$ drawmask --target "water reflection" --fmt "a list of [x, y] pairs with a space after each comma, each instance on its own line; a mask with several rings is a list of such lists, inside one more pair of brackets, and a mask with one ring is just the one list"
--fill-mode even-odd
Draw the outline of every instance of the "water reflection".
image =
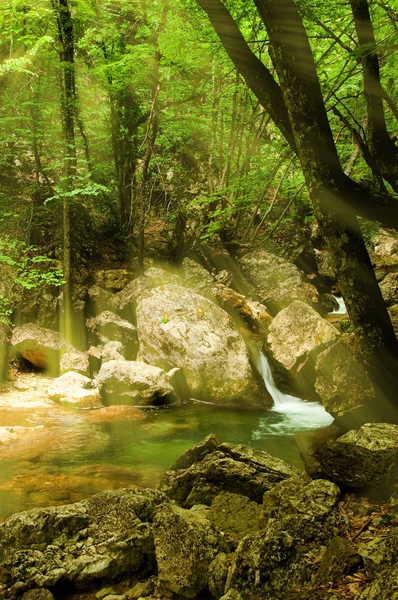
[[7, 444], [0, 444], [0, 520], [12, 513], [34, 507], [77, 501], [103, 490], [134, 486], [156, 487], [162, 475], [184, 451], [211, 432], [215, 434], [223, 441], [235, 444], [242, 443], [268, 452], [296, 466], [302, 466], [293, 433], [299, 430], [314, 428], [311, 419], [294, 427], [294, 414], [290, 425], [286, 429], [286, 416], [272, 411], [244, 411], [199, 404], [187, 404], [180, 407], [143, 411], [129, 407], [112, 407], [95, 411], [61, 412], [57, 407], [55, 415], [41, 415], [39, 430], [36, 423]]

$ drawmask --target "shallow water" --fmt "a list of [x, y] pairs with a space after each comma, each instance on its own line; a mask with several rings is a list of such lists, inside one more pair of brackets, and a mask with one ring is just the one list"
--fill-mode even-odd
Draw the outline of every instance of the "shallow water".
[[294, 435], [298, 431], [313, 428], [312, 424], [301, 423], [298, 427], [288, 415], [274, 411], [242, 411], [234, 409], [224, 409], [209, 405], [195, 403], [173, 408], [132, 412], [128, 419], [93, 422], [92, 415], [102, 410], [59, 413], [57, 417], [41, 426], [29, 429], [27, 437], [0, 447], [0, 520], [17, 511], [35, 507], [77, 501], [106, 489], [132, 486], [156, 487], [163, 474], [184, 451], [210, 433], [217, 435], [222, 441], [236, 444], [240, 443], [264, 450], [296, 466], [302, 466]]
[[176, 407], [143, 410], [126, 406], [110, 406], [95, 410], [68, 410], [49, 401], [46, 390], [51, 380], [38, 374], [22, 375], [20, 381], [0, 395], [0, 520], [13, 513], [35, 507], [75, 502], [101, 491], [133, 486], [156, 487], [164, 473], [182, 453], [212, 432], [222, 441], [234, 444], [243, 444], [266, 451], [297, 467], [303, 467], [295, 434], [328, 425], [332, 419], [319, 404], [307, 402], [282, 393], [276, 388], [266, 358], [259, 352], [259, 369], [276, 405], [270, 410], [243, 410], [217, 407], [211, 404], [192, 402]]

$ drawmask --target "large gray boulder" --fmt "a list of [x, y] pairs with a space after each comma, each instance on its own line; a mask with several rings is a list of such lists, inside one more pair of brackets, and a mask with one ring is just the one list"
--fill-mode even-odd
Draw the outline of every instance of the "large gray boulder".
[[320, 352], [340, 337], [338, 330], [331, 324], [324, 319], [306, 303], [297, 300], [278, 313], [270, 325], [267, 339], [270, 351], [274, 359], [287, 370], [297, 372], [311, 353]]
[[313, 454], [321, 468], [323, 475], [332, 481], [355, 490], [364, 488], [377, 487], [393, 483], [397, 478], [397, 470], [396, 465], [398, 453], [398, 425], [383, 423], [367, 423], [357, 430], [352, 430], [343, 435], [336, 440], [330, 440], [314, 447]]
[[141, 294], [151, 288], [151, 279], [143, 275], [134, 279], [122, 290], [113, 296], [112, 301], [112, 305], [116, 311], [123, 312], [127, 309], [131, 308], [130, 313], [135, 310], [135, 307], [138, 299]]
[[272, 402], [262, 383], [253, 372], [244, 341], [234, 327], [233, 322], [228, 314], [209, 300], [183, 287], [170, 284], [155, 289], [140, 297], [137, 307], [137, 328], [140, 346], [140, 359], [168, 370], [175, 367], [181, 368], [191, 391], [192, 396], [214, 402], [229, 405], [270, 407]]
[[78, 372], [68, 371], [53, 381], [48, 388], [48, 394], [50, 398], [60, 404], [77, 408], [97, 408], [102, 406], [100, 398], [99, 390], [94, 381]]
[[255, 292], [266, 306], [276, 312], [286, 307], [295, 300], [299, 300], [307, 303], [313, 306], [319, 304], [319, 296], [315, 287], [307, 281], [304, 273], [297, 268], [294, 264], [288, 262], [281, 258], [263, 250], [258, 250], [247, 254], [239, 260], [239, 264], [244, 274], [254, 287]]
[[140, 406], [155, 405], [155, 406], [171, 404], [177, 402], [178, 398], [176, 393], [170, 382], [169, 378], [165, 371], [157, 367], [152, 366], [142, 362], [121, 360], [111, 360], [106, 362], [102, 365], [97, 377], [97, 382], [104, 400], [105, 404], [129, 404]]
[[61, 338], [60, 334], [56, 331], [42, 327], [34, 323], [28, 323], [14, 328], [11, 340], [11, 345], [15, 353], [19, 353], [27, 360], [38, 368], [48, 370], [52, 373], [56, 373], [59, 368], [59, 361], [60, 353], [72, 350], [72, 348], [66, 341]]
[[169, 504], [164, 504], [157, 507], [153, 524], [153, 530], [158, 573], [158, 580], [161, 588], [175, 593], [185, 598], [196, 598], [199, 593], [204, 590], [208, 582], [208, 572], [210, 563], [220, 551], [228, 551], [228, 546], [223, 538], [211, 522], [198, 511], [191, 511]]
[[165, 501], [164, 495], [156, 491], [123, 489], [94, 495], [90, 499], [66, 506], [31, 510], [13, 515], [0, 525], [0, 583], [9, 588], [18, 581], [21, 591], [37, 587], [54, 587], [59, 582], [81, 588], [113, 580], [124, 575], [137, 575], [142, 577], [155, 571], [155, 549], [151, 527], [156, 507]]

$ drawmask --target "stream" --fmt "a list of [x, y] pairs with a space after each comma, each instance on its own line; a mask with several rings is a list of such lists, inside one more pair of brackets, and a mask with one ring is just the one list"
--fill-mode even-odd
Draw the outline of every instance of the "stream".
[[[274, 407], [269, 410], [241, 410], [234, 408], [224, 408], [205, 403], [188, 402], [177, 407], [142, 410], [125, 406], [115, 406], [104, 409], [71, 411], [45, 401], [42, 407], [39, 402], [32, 409], [22, 408], [23, 402], [19, 401], [18, 407], [7, 411], [7, 394], [0, 394], [1, 432], [10, 438], [0, 446], [0, 521], [15, 512], [35, 507], [74, 502], [104, 490], [130, 486], [157, 487], [162, 475], [183, 452], [209, 434], [214, 433], [221, 441], [236, 444], [243, 444], [266, 451], [298, 467], [302, 466], [295, 434], [326, 426], [333, 420], [320, 404], [305, 401], [283, 393], [276, 388], [266, 357], [260, 353], [258, 359], [258, 368], [274, 401]], [[32, 398], [32, 392], [26, 389], [27, 399]], [[49, 382], [44, 382], [43, 397]], [[40, 375], [36, 384], [40, 386]]]

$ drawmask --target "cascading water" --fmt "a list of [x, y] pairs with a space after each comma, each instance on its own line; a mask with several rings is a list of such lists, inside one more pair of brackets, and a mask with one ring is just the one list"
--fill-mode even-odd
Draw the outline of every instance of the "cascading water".
[[346, 314], [347, 310], [346, 311], [346, 306], [343, 298], [338, 296], [333, 296], [337, 302], [339, 306], [329, 313], [329, 314], [340, 315]]
[[278, 435], [282, 433], [285, 434], [293, 434], [300, 430], [309, 430], [329, 426], [332, 422], [334, 417], [327, 413], [322, 405], [316, 402], [310, 402], [284, 393], [277, 389], [272, 374], [268, 361], [265, 355], [260, 351], [258, 358], [258, 370], [262, 377], [266, 387], [274, 402], [274, 405], [270, 412], [274, 413], [275, 419], [266, 418], [260, 420], [258, 429], [253, 432], [253, 439], [262, 437], [265, 433]]

